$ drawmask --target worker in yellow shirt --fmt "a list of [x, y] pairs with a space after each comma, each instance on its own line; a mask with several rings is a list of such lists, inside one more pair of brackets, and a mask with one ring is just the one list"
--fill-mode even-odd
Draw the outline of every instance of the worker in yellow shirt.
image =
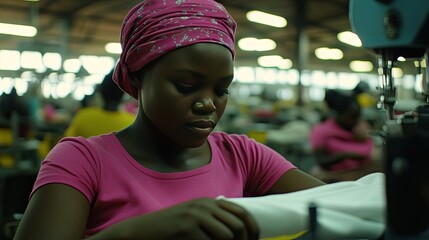
[[84, 107], [79, 110], [71, 121], [69, 126], [64, 133], [65, 136], [81, 136], [86, 138], [93, 136], [117, 131], [129, 125], [134, 121], [135, 115], [120, 108], [124, 93], [113, 81], [112, 78], [113, 71], [106, 75], [98, 89], [102, 99], [102, 107], [98, 106], [94, 106]]

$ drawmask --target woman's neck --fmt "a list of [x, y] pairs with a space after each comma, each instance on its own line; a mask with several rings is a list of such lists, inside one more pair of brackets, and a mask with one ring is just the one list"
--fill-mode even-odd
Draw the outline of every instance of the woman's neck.
[[202, 166], [210, 162], [211, 153], [207, 142], [201, 146], [196, 148], [185, 148], [177, 144], [160, 132], [154, 124], [143, 114], [139, 114], [132, 125], [116, 134], [122, 145], [133, 158], [144, 166], [151, 169], [164, 172], [191, 170]]

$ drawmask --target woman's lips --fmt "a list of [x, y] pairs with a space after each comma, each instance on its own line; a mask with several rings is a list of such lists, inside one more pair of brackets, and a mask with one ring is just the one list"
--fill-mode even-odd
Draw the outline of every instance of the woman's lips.
[[193, 121], [188, 123], [187, 126], [190, 129], [194, 132], [202, 134], [209, 134], [213, 130], [215, 126], [215, 122], [211, 120], [196, 120], [198, 121]]

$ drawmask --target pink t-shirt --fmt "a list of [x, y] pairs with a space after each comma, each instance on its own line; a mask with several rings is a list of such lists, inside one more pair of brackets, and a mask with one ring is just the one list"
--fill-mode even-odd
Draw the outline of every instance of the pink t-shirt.
[[216, 197], [222, 195], [226, 197], [242, 197], [263, 195], [287, 171], [296, 167], [276, 152], [244, 135], [227, 134], [218, 132], [213, 132], [208, 139], [212, 154], [211, 162], [204, 166], [193, 170], [171, 173], [163, 173], [154, 171], [144, 167], [130, 156], [113, 133], [89, 138], [74, 137], [62, 139], [48, 155], [43, 162], [32, 193], [45, 184], [54, 183], [62, 183], [74, 187], [85, 195], [92, 207], [88, 220], [86, 235], [92, 235], [119, 221], [138, 215], [148, 213], [188, 200], [200, 197]]
[[313, 150], [320, 148], [324, 149], [329, 153], [352, 152], [358, 153], [364, 155], [365, 159], [358, 161], [350, 159], [346, 159], [342, 161], [331, 166], [330, 170], [334, 171], [351, 169], [355, 169], [369, 162], [373, 145], [373, 140], [369, 138], [363, 141], [359, 140], [356, 140], [352, 133], [342, 128], [336, 123], [334, 119], [327, 119], [327, 120], [313, 127], [310, 136], [310, 145]]

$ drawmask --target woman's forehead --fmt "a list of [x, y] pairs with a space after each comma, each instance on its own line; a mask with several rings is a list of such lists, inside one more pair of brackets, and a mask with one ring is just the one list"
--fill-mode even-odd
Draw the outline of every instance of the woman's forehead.
[[201, 71], [216, 67], [219, 72], [233, 72], [233, 61], [232, 56], [229, 50], [221, 45], [206, 43], [200, 43], [193, 45], [189, 46], [178, 49], [167, 54], [159, 59], [158, 64], [161, 64], [156, 68], [167, 68], [171, 70], [186, 69], [201, 70]]

